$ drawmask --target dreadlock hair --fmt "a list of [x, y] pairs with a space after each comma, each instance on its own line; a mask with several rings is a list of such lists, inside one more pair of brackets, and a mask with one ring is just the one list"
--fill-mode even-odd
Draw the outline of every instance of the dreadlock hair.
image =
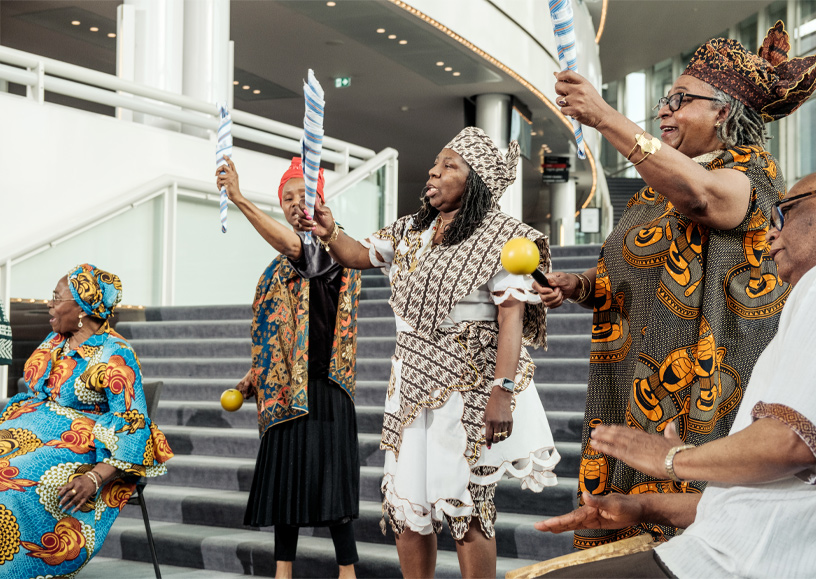
[[[454, 219], [444, 232], [443, 236], [442, 245], [455, 245], [470, 237], [480, 224], [488, 212], [495, 207], [491, 192], [480, 176], [472, 169], [470, 169], [462, 197], [462, 204]], [[422, 201], [422, 206], [414, 215], [412, 230], [424, 232], [438, 216], [439, 211], [430, 205], [423, 188]]]
[[761, 115], [741, 102], [713, 86], [714, 93], [713, 97], [718, 100], [712, 102], [712, 108], [719, 108], [724, 104], [730, 107], [725, 121], [716, 130], [718, 139], [725, 143], [727, 147], [742, 146], [764, 146], [768, 137]]

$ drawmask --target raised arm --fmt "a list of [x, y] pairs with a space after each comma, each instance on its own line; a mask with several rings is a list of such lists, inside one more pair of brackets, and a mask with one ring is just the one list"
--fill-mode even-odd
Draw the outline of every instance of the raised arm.
[[[662, 146], [659, 151], [637, 165], [636, 169], [648, 185], [669, 199], [680, 212], [697, 222], [721, 230], [728, 230], [738, 226], [745, 216], [750, 202], [750, 182], [745, 174], [731, 169], [708, 171], [685, 154], [669, 146]], [[571, 71], [564, 71], [557, 74], [556, 93], [563, 96], [567, 104], [563, 105], [562, 96], [557, 100], [562, 112], [599, 131], [622, 155], [627, 156], [635, 145], [635, 137], [643, 133], [643, 129], [606, 103], [592, 85], [580, 75]], [[632, 161], [639, 161], [643, 154], [639, 148], [632, 155]], [[651, 139], [652, 135], [645, 133], [644, 138]]]
[[329, 244], [329, 252], [333, 259], [345, 267], [355, 269], [369, 269], [373, 267], [369, 257], [369, 250], [359, 242], [344, 232], [336, 223], [329, 207], [325, 205], [317, 197], [314, 209], [315, 213], [313, 221], [304, 215], [301, 224], [304, 229], [311, 230], [313, 234]]
[[240, 190], [238, 173], [232, 160], [226, 157], [228, 167], [221, 166], [216, 170], [217, 188], [226, 187], [228, 197], [239, 209], [258, 232], [274, 249], [292, 259], [299, 259], [302, 254], [302, 242], [296, 233], [262, 211], [250, 201], [243, 196]]

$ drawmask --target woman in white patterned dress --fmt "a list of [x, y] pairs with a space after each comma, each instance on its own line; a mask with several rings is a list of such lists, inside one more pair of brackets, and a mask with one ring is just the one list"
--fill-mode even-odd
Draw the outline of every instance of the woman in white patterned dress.
[[403, 574], [407, 577], [433, 577], [436, 560], [436, 536], [446, 519], [457, 547], [463, 577], [495, 577], [496, 562], [494, 494], [498, 480], [504, 476], [519, 479], [523, 488], [538, 492], [557, 483], [552, 471], [559, 459], [533, 379], [534, 365], [523, 345], [546, 346], [545, 310], [528, 277], [507, 274], [500, 265], [500, 249], [510, 238], [527, 237], [536, 243], [540, 252], [540, 267], [549, 270], [549, 253], [546, 236], [498, 210], [498, 199], [515, 177], [519, 146], [513, 141], [506, 159], [480, 129], [468, 127], [443, 148], [431, 169], [419, 212], [400, 219], [360, 243], [340, 231], [327, 207], [317, 204], [313, 220], [304, 220], [341, 265], [361, 269], [380, 267], [389, 276], [397, 328], [397, 342], [386, 400], [381, 448], [387, 451], [383, 479], [384, 507], [394, 531]]

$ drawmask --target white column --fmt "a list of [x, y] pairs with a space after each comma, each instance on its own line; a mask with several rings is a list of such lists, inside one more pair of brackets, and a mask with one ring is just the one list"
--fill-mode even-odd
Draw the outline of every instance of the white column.
[[[183, 84], [182, 91], [186, 96], [212, 103], [227, 104], [232, 91], [231, 68], [231, 50], [229, 37], [230, 23], [230, 9], [229, 0], [184, 0]], [[183, 133], [206, 136], [206, 131], [195, 127], [183, 127]]]
[[[506, 154], [509, 145], [510, 119], [512, 100], [511, 95], [493, 93], [489, 93], [476, 96], [476, 126], [482, 129], [491, 138], [502, 153]], [[506, 190], [500, 201], [501, 210], [510, 215], [520, 220], [522, 216], [522, 181], [517, 177], [516, 181]], [[519, 170], [517, 165], [517, 176]]]
[[[133, 68], [135, 81], [162, 90], [178, 93], [182, 92], [183, 43], [184, 23], [184, 0], [125, 0], [125, 5], [135, 7], [135, 35]], [[173, 130], [180, 130], [180, 123], [134, 112], [134, 121]]]
[[551, 230], [550, 241], [551, 245], [574, 245], [575, 239], [576, 186], [574, 181], [570, 180], [564, 183], [550, 183], [551, 199]]

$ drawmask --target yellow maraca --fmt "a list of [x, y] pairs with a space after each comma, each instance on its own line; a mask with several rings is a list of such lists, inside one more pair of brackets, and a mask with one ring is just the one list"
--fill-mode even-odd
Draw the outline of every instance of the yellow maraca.
[[521, 237], [508, 240], [503, 247], [501, 253], [501, 263], [505, 270], [512, 274], [519, 275], [532, 274], [533, 278], [542, 286], [547, 287], [551, 287], [546, 277], [538, 268], [540, 256], [539, 249], [533, 241], [526, 238]]
[[220, 401], [223, 409], [230, 412], [234, 412], [241, 408], [244, 398], [240, 391], [234, 388], [231, 388], [226, 390], [222, 393]]

